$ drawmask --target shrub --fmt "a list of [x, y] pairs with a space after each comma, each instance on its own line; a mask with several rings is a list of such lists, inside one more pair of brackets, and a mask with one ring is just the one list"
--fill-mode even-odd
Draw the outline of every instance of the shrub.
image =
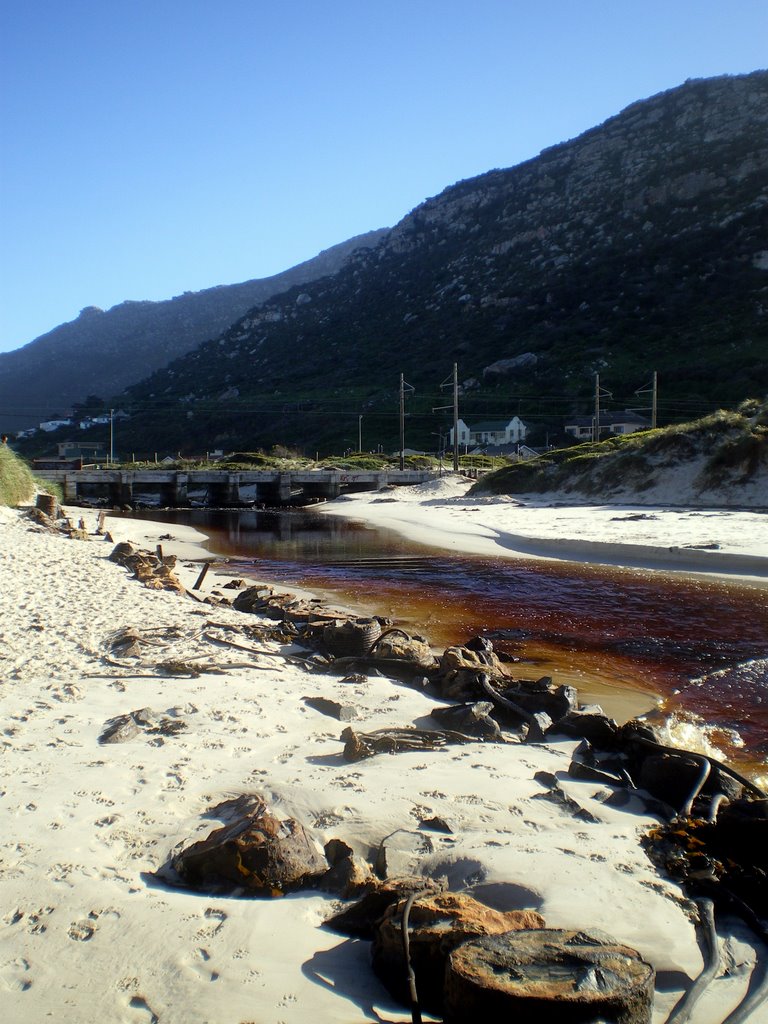
[[3, 443], [0, 447], [0, 504], [14, 507], [29, 499], [34, 495], [36, 486], [35, 481], [27, 465]]

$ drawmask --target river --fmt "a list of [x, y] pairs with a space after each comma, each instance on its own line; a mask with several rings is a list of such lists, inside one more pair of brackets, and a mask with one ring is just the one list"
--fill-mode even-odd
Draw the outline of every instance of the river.
[[273, 511], [152, 510], [145, 518], [189, 524], [210, 536], [209, 551], [228, 560], [227, 572], [261, 581], [305, 588], [366, 613], [384, 615], [441, 649], [479, 634], [490, 637], [496, 647], [521, 659], [519, 675], [531, 678], [546, 675], [578, 687], [582, 702], [598, 702], [619, 721], [656, 707], [651, 719], [668, 724], [671, 738], [690, 747], [693, 736], [704, 737], [723, 755], [762, 777], [768, 772], [768, 604], [765, 589], [745, 582], [566, 562], [460, 556], [410, 542], [395, 533], [302, 509]]

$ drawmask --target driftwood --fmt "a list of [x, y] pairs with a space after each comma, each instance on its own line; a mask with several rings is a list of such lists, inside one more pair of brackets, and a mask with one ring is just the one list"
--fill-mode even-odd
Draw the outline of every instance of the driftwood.
[[406, 751], [420, 751], [440, 749], [451, 743], [462, 743], [477, 742], [477, 738], [446, 730], [440, 731], [421, 730], [414, 728], [393, 728], [377, 730], [370, 733], [357, 733], [349, 726], [341, 733], [341, 738], [345, 743], [343, 754], [345, 760], [353, 762], [361, 760], [379, 753], [394, 753]]
[[481, 687], [495, 705], [515, 715], [528, 725], [527, 742], [542, 742], [547, 728], [551, 727], [553, 721], [545, 712], [532, 713], [516, 703], [498, 693], [492, 686], [488, 674], [478, 672], [477, 679]]

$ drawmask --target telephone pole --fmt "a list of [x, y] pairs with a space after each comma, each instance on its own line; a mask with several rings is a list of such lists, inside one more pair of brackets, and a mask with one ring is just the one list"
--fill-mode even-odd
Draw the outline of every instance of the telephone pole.
[[658, 388], [658, 375], [657, 371], [653, 371], [651, 384], [635, 391], [636, 396], [651, 393], [651, 428], [656, 430], [657, 422]]
[[404, 376], [401, 372], [400, 377], [399, 401], [400, 437], [400, 470], [403, 471], [405, 467], [404, 446], [405, 395], [406, 388], [412, 393], [415, 389], [404, 381]]
[[599, 374], [595, 372], [595, 386], [594, 401], [595, 405], [594, 416], [593, 441], [598, 443], [600, 435], [600, 400], [602, 396], [613, 398], [612, 393], [600, 387], [599, 378]]
[[453, 412], [453, 470], [458, 472], [459, 464], [458, 409], [458, 372], [457, 363], [453, 363], [453, 368], [452, 375], [448, 378], [440, 385], [441, 389], [448, 387], [452, 387], [453, 399], [452, 406], [433, 407], [433, 412], [446, 409], [452, 408]]

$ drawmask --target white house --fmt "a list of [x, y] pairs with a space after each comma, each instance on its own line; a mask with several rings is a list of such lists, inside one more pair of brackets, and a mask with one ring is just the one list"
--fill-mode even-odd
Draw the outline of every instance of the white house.
[[[457, 426], [458, 444], [467, 446], [516, 444], [524, 441], [527, 434], [527, 426], [517, 415], [508, 420], [494, 420], [480, 421], [470, 425], [466, 424], [464, 420], [459, 419]], [[454, 432], [452, 427], [449, 433], [449, 442], [452, 446], [454, 442]]]
[[63, 426], [71, 425], [71, 419], [58, 419], [43, 422], [39, 424], [39, 429], [47, 432], [51, 432], [56, 430]]
[[[600, 412], [600, 435], [608, 434], [615, 435], [650, 429], [651, 422], [632, 410], [625, 410], [621, 412]], [[594, 416], [575, 416], [565, 422], [564, 431], [581, 440], [587, 440], [593, 438], [594, 422]]]

